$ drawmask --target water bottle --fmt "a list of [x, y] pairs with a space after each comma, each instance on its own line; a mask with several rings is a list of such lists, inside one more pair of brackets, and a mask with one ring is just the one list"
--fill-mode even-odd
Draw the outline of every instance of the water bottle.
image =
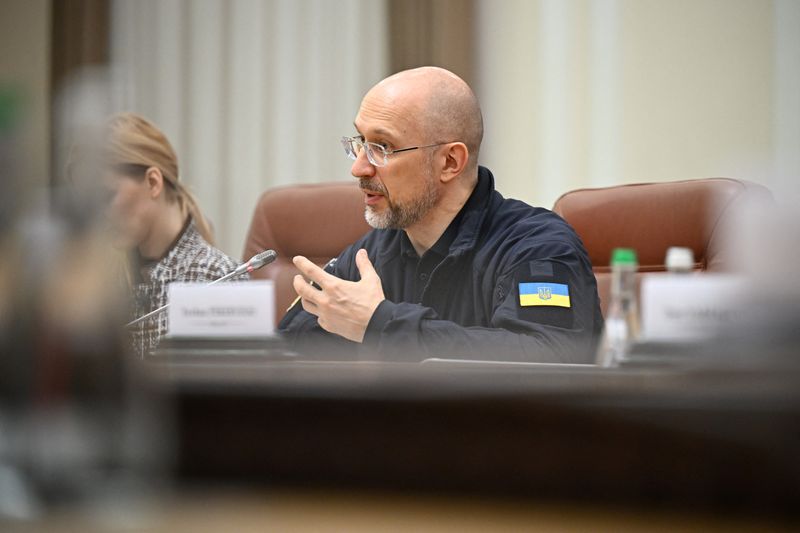
[[637, 338], [639, 334], [639, 323], [636, 284], [636, 273], [638, 268], [636, 252], [632, 249], [622, 248], [613, 249], [611, 262], [612, 274], [611, 295], [608, 309], [605, 320], [605, 327], [598, 351], [596, 362], [599, 366], [608, 367], [616, 367], [626, 360], [631, 345]]

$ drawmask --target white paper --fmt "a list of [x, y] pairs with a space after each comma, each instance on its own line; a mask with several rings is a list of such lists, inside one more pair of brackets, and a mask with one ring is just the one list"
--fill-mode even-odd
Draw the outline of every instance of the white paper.
[[742, 322], [747, 311], [746, 286], [742, 277], [725, 274], [696, 273], [698, 274], [658, 274], [645, 276], [642, 281], [641, 292], [642, 325], [641, 340], [662, 341], [700, 340], [711, 337]]
[[268, 336], [274, 334], [274, 289], [273, 282], [269, 280], [222, 283], [210, 286], [204, 283], [171, 283], [168, 288], [169, 307], [168, 322], [168, 335], [175, 337], [203, 337], [212, 338], [231, 337], [235, 338]]

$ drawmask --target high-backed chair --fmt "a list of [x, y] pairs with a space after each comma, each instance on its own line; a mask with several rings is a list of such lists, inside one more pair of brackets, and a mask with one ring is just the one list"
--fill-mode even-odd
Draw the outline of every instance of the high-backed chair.
[[275, 262], [253, 273], [254, 279], [272, 279], [275, 283], [276, 324], [283, 316], [288, 306], [297, 297], [292, 285], [292, 279], [298, 272], [292, 263], [292, 256], [303, 255], [319, 265], [323, 265], [363, 235], [370, 229], [364, 218], [364, 207], [362, 194], [355, 181], [346, 182], [333, 182], [287, 186], [270, 189], [263, 193], [259, 199], [247, 234], [243, 256], [245, 260], [264, 249], [273, 249], [279, 254]]
[[765, 187], [745, 181], [725, 178], [710, 178], [672, 182], [633, 184], [591, 189], [581, 189], [567, 192], [555, 202], [553, 210], [570, 223], [581, 237], [592, 262], [604, 313], [609, 299], [611, 271], [609, 264], [612, 250], [617, 247], [634, 248], [637, 253], [640, 273], [664, 272], [666, 251], [670, 246], [683, 246], [693, 250], [695, 259], [694, 269], [702, 271], [725, 271], [731, 267], [731, 254], [736, 252], [736, 238], [727, 230], [747, 201], [771, 201], [771, 194]]

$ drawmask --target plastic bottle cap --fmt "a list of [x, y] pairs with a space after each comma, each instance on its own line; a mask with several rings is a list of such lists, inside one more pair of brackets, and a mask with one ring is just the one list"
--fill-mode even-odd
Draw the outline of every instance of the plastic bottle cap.
[[615, 248], [612, 253], [611, 265], [637, 265], [637, 256], [635, 250], [628, 248]]
[[667, 250], [666, 259], [666, 267], [668, 271], [691, 271], [694, 265], [694, 257], [693, 252], [690, 248], [682, 247], [671, 247]]

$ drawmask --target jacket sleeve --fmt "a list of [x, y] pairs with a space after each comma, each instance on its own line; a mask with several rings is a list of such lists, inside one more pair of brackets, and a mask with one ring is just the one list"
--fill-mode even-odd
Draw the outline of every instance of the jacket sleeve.
[[[421, 360], [433, 357], [505, 361], [571, 363], [590, 363], [594, 361], [594, 350], [602, 320], [599, 309], [595, 279], [588, 262], [572, 247], [561, 243], [543, 250], [529, 249], [497, 274], [487, 274], [481, 289], [487, 304], [491, 305], [490, 322], [487, 327], [464, 327], [452, 321], [440, 319], [434, 309], [413, 303], [382, 302], [371, 319], [362, 348], [383, 359], [404, 360]], [[521, 284], [529, 288], [532, 283], [554, 284], [568, 287], [569, 307], [549, 305], [534, 294], [534, 305], [528, 305], [530, 299], [520, 299]]]

